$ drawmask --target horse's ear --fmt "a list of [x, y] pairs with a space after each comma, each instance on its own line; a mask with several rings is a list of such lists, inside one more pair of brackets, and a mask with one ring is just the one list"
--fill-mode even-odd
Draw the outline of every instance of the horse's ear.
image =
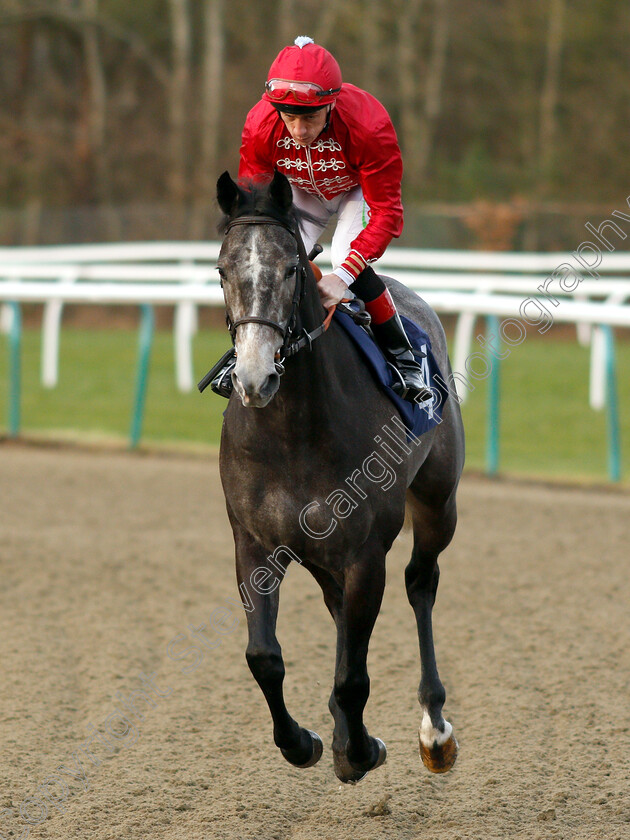
[[227, 170], [219, 177], [217, 184], [217, 199], [220, 207], [226, 215], [231, 216], [237, 208], [240, 197], [240, 191], [238, 186], [232, 178]]
[[269, 195], [274, 205], [284, 213], [289, 211], [293, 202], [292, 190], [289, 182], [285, 175], [276, 170], [269, 187]]

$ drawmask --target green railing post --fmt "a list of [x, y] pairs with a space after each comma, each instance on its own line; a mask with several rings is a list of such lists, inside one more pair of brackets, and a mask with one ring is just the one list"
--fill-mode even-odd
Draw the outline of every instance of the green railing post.
[[10, 302], [11, 322], [9, 333], [9, 394], [8, 417], [8, 431], [9, 437], [14, 438], [19, 435], [21, 419], [21, 347], [22, 327], [21, 308], [19, 302]]
[[608, 451], [608, 476], [611, 481], [621, 481], [621, 442], [617, 386], [614, 335], [613, 330], [608, 324], [603, 327], [605, 342], [607, 411]]
[[[496, 475], [499, 465], [500, 437], [500, 340], [500, 330], [498, 318], [494, 315], [486, 316], [486, 359], [490, 370], [487, 388], [486, 450], [486, 472], [490, 475]], [[496, 353], [490, 352], [493, 346]]]
[[154, 311], [152, 306], [147, 304], [141, 304], [141, 321], [139, 335], [139, 344], [135, 396], [130, 435], [130, 448], [134, 449], [138, 446], [141, 435], [149, 372], [150, 359], [154, 328]]

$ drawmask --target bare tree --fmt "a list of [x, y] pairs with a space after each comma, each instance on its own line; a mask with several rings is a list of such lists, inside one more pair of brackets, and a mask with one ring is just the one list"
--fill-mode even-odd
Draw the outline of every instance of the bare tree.
[[[88, 96], [88, 110], [87, 129], [89, 141], [93, 154], [98, 155], [103, 152], [105, 144], [106, 116], [106, 82], [99, 41], [98, 29], [94, 23], [86, 22], [83, 29], [83, 47]], [[82, 10], [87, 18], [97, 19], [99, 0], [82, 0]]]
[[418, 83], [420, 62], [419, 14], [424, 0], [404, 0], [399, 6], [397, 16], [398, 58], [397, 63], [400, 112], [400, 129], [403, 152], [405, 156], [405, 178], [414, 188], [417, 184], [419, 167], [418, 162], [418, 138], [421, 130], [420, 109], [420, 88]]
[[[86, 23], [92, 23], [105, 36], [124, 45], [131, 55], [145, 66], [158, 82], [167, 88], [170, 82], [170, 72], [165, 63], [149, 48], [145, 39], [136, 32], [128, 29], [100, 13], [97, 18], [86, 17], [74, 1], [68, 6], [54, 5], [42, 5], [38, 3], [26, 7], [18, 0], [2, 0], [0, 7], [0, 26], [15, 26], [33, 24], [51, 24], [56, 28], [64, 31], [81, 33]], [[6, 14], [4, 7], [8, 4]]]
[[325, 46], [331, 36], [338, 18], [339, 8], [338, 0], [327, 0], [320, 4], [320, 10], [317, 23], [314, 32], [314, 38], [315, 42]]
[[540, 114], [538, 151], [540, 156], [540, 175], [539, 190], [545, 192], [553, 162], [557, 119], [556, 115], [559, 92], [560, 65], [563, 43], [563, 21], [565, 9], [565, 0], [550, 0], [547, 35], [545, 72], [540, 101]]
[[381, 56], [384, 48], [382, 36], [381, 17], [380, 13], [382, 4], [379, 0], [364, 0], [362, 14], [363, 19], [361, 31], [363, 58], [363, 86], [378, 98], [380, 89], [380, 76]]
[[84, 80], [80, 124], [80, 143], [84, 148], [84, 159], [87, 176], [93, 183], [86, 185], [86, 193], [104, 207], [108, 238], [113, 239], [120, 237], [120, 230], [112, 206], [111, 181], [109, 171], [106, 136], [107, 120], [107, 99], [106, 78], [99, 38], [99, 30], [96, 24], [99, 10], [99, 0], [82, 0], [82, 10], [87, 20], [83, 28], [82, 46], [83, 50]]
[[[230, 152], [220, 142], [241, 132], [244, 112], [260, 94], [260, 79], [274, 53], [299, 34], [310, 35], [337, 55], [345, 78], [371, 90], [392, 112], [404, 151], [406, 200], [430, 198], [429, 188], [441, 197], [504, 200], [511, 194], [542, 203], [572, 195], [605, 202], [629, 176], [628, 157], [618, 139], [629, 119], [627, 56], [630, 39], [630, 5], [611, 0], [569, 5], [568, 0], [485, 2], [481, 0], [320, 0], [284, 0], [232, 3], [222, 0], [157, 0], [134, 4], [128, 16], [124, 0], [0, 0], [0, 192], [10, 213], [1, 218], [0, 237], [53, 238], [51, 218], [59, 219], [59, 236], [63, 236], [67, 209], [89, 200], [102, 209], [116, 202], [169, 203], [167, 236], [176, 235], [175, 222], [194, 200], [193, 232], [207, 236], [217, 168]], [[540, 242], [527, 241], [530, 248], [552, 241], [543, 223], [530, 212], [517, 227], [520, 244], [528, 217], [535, 221]], [[133, 235], [157, 234], [161, 221], [155, 213], [139, 222]], [[230, 108], [221, 105], [222, 74], [230, 77]], [[447, 109], [459, 115], [443, 136], [437, 132]], [[438, 185], [431, 176], [438, 158], [447, 177]], [[158, 6], [168, 11], [166, 20], [153, 14]], [[572, 30], [579, 33], [567, 49]]]
[[420, 27], [420, 14], [424, 0], [402, 0], [397, 20], [400, 118], [402, 144], [405, 155], [406, 182], [414, 192], [420, 189], [426, 175], [433, 147], [435, 124], [442, 110], [443, 89], [448, 43], [448, 0], [434, 0], [430, 47], [427, 62], [422, 61], [422, 41]]
[[308, 33], [297, 32], [298, 24], [298, 18], [296, 6], [296, 0], [280, 0], [278, 7], [279, 13], [279, 37], [282, 44], [286, 46], [292, 43], [297, 35]]
[[172, 67], [170, 97], [170, 132], [171, 164], [170, 179], [171, 193], [174, 201], [183, 211], [188, 192], [187, 160], [189, 129], [189, 102], [191, 82], [191, 25], [189, 0], [170, 0], [172, 43]]
[[421, 116], [419, 130], [417, 152], [417, 181], [420, 185], [425, 179], [428, 166], [433, 147], [435, 124], [442, 110], [443, 89], [449, 34], [449, 9], [448, 0], [434, 0], [435, 6], [432, 33], [431, 51], [427, 67], [425, 85], [424, 106]]
[[214, 191], [214, 186], [217, 176], [221, 120], [223, 108], [223, 90], [222, 81], [224, 73], [225, 39], [225, 0], [204, 0], [204, 50], [201, 103], [202, 107], [201, 126], [200, 185], [196, 200], [191, 232], [193, 238], [202, 238], [207, 235], [208, 210]]

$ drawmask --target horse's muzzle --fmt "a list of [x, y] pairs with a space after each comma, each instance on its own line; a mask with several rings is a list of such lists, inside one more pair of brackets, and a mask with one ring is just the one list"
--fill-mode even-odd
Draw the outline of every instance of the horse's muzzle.
[[254, 381], [248, 377], [241, 371], [239, 375], [235, 370], [232, 374], [232, 380], [236, 391], [242, 402], [243, 406], [257, 408], [264, 408], [271, 400], [278, 390], [280, 382], [280, 377], [278, 373], [274, 371], [261, 381]]

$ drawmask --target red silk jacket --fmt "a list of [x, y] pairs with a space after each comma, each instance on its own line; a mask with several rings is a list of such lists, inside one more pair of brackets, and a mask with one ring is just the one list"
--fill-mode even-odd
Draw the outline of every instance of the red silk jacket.
[[344, 84], [331, 113], [328, 128], [308, 147], [299, 146], [291, 137], [279, 114], [271, 104], [263, 100], [259, 101], [247, 116], [242, 137], [239, 179], [257, 181], [273, 175], [275, 168], [286, 175], [293, 186], [325, 199], [331, 199], [360, 185], [370, 210], [368, 225], [351, 244], [351, 251], [342, 265], [355, 279], [367, 263], [380, 257], [392, 239], [401, 235], [403, 224], [403, 211], [401, 198], [402, 159], [394, 127], [385, 108], [370, 94], [350, 84]]

